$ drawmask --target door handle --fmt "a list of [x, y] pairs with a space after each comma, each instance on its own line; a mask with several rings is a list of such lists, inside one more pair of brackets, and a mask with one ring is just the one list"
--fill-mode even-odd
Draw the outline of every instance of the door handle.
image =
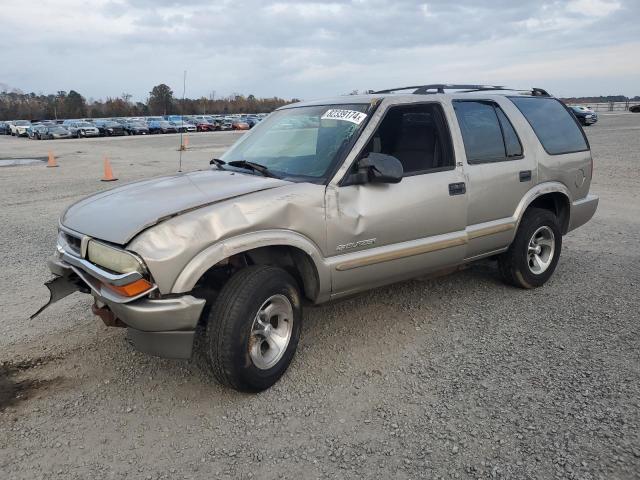
[[519, 174], [519, 178], [520, 182], [525, 182], [530, 181], [532, 177], [532, 173], [531, 170], [527, 170], [523, 171], [520, 171]]
[[461, 182], [457, 183], [453, 183], [449, 184], [449, 193], [451, 196], [456, 195], [461, 195], [466, 193], [466, 186], [464, 182]]

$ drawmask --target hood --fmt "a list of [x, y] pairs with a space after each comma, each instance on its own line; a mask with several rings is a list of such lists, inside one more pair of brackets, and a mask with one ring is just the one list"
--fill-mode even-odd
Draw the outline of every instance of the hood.
[[62, 225], [74, 231], [113, 243], [124, 245], [143, 230], [164, 220], [193, 209], [254, 192], [278, 187], [290, 183], [282, 180], [235, 172], [211, 170], [158, 178], [133, 183], [88, 197], [72, 205], [65, 211], [60, 220]]

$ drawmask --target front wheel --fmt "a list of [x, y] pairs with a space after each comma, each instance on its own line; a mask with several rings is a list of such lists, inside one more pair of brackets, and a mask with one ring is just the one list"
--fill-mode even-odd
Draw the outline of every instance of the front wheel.
[[506, 283], [522, 288], [529, 289], [541, 286], [549, 280], [555, 269], [562, 249], [562, 237], [557, 216], [548, 210], [536, 208], [531, 208], [525, 212], [514, 240], [507, 251], [499, 257], [499, 268], [502, 276]]
[[251, 266], [238, 271], [223, 287], [206, 321], [205, 337], [202, 343], [205, 358], [217, 380], [221, 383], [241, 391], [256, 392], [269, 388], [283, 375], [291, 362], [297, 348], [302, 322], [301, 296], [296, 282], [285, 270], [270, 266]]

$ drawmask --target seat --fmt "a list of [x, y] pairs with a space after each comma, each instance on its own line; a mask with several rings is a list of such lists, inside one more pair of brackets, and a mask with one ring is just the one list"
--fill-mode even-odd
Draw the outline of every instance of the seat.
[[439, 148], [437, 138], [437, 133], [434, 127], [423, 123], [404, 121], [392, 155], [399, 159], [403, 166], [404, 172], [408, 173], [432, 169], [439, 167]]

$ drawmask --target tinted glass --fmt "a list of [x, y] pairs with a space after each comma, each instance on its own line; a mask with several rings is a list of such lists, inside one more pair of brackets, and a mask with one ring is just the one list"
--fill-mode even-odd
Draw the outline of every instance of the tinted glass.
[[489, 103], [469, 101], [454, 102], [457, 119], [460, 125], [468, 163], [473, 164], [505, 160], [505, 150], [502, 133], [494, 107]]
[[500, 108], [496, 107], [495, 109], [502, 127], [504, 137], [504, 141], [506, 149], [506, 154], [508, 158], [517, 157], [523, 155], [522, 146], [516, 133], [511, 123], [504, 113]]
[[558, 100], [551, 98], [517, 97], [510, 98], [528, 120], [541, 143], [549, 154], [560, 154], [588, 150], [588, 145], [580, 128], [572, 116]]

